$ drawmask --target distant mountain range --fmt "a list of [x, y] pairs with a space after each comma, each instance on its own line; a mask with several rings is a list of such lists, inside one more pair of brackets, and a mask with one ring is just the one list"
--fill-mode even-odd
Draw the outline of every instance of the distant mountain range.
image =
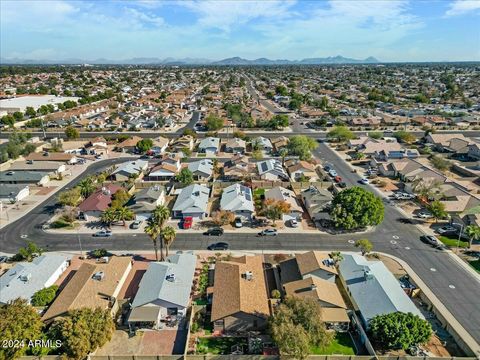
[[21, 64], [25, 65], [42, 64], [59, 64], [74, 65], [79, 64], [106, 65], [110, 64], [115, 65], [223, 65], [227, 66], [242, 65], [306, 65], [329, 64], [375, 64], [381, 62], [372, 56], [365, 59], [358, 59], [348, 58], [341, 56], [333, 56], [335, 57], [317, 58], [308, 58], [300, 60], [283, 60], [281, 59], [273, 60], [266, 58], [259, 58], [254, 60], [250, 60], [239, 57], [233, 57], [217, 61], [200, 58], [183, 58], [179, 59], [173, 58], [168, 58], [162, 59], [154, 57], [144, 57], [121, 60], [114, 60], [101, 58], [94, 60], [89, 60], [72, 58], [61, 60], [38, 60], [14, 58], [0, 58], [0, 64]]

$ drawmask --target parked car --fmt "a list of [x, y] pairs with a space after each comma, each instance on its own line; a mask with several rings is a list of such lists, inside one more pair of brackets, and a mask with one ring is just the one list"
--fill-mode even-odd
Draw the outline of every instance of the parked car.
[[207, 249], [211, 251], [215, 251], [222, 250], [224, 251], [229, 249], [229, 244], [224, 242], [217, 242], [219, 243], [215, 243], [208, 246]]
[[211, 228], [204, 232], [204, 235], [211, 236], [220, 236], [224, 234], [224, 230], [222, 228], [216, 227], [215, 228]]
[[420, 238], [421, 241], [434, 247], [438, 249], [443, 249], [445, 248], [443, 244], [437, 240], [437, 238], [433, 236], [429, 235], [422, 235]]
[[338, 186], [341, 188], [346, 188], [347, 186], [348, 185], [344, 182], [340, 182], [339, 184], [338, 182]]
[[340, 176], [336, 176], [334, 179], [335, 182], [338, 183], [342, 182], [342, 178]]
[[418, 213], [418, 217], [424, 219], [429, 219], [433, 217], [432, 214], [426, 211], [422, 211]]
[[338, 175], [336, 171], [334, 169], [330, 169], [328, 172], [331, 177], [336, 177]]
[[362, 184], [369, 184], [369, 179], [365, 178], [362, 178], [362, 179], [358, 181]]
[[131, 222], [130, 228], [133, 229], [139, 229], [141, 225], [144, 222], [141, 220], [135, 220], [132, 224]]
[[298, 221], [295, 219], [290, 219], [290, 221], [289, 219], [287, 223], [290, 227], [295, 228], [299, 226], [299, 225]]
[[440, 234], [454, 234], [457, 232], [457, 228], [455, 228], [455, 227], [448, 225], [440, 227], [436, 231]]
[[469, 256], [474, 257], [480, 258], [480, 251], [472, 250], [466, 250], [464, 253], [464, 254]]
[[0, 256], [0, 263], [4, 263], [8, 261], [8, 256]]
[[276, 236], [278, 233], [279, 232], [275, 229], [264, 229], [257, 235], [262, 236]]
[[112, 232], [109, 230], [102, 230], [97, 232], [92, 235], [94, 237], [108, 237], [112, 236]]
[[236, 219], [235, 217], [234, 226], [237, 228], [242, 228], [243, 225], [242, 220], [241, 218], [237, 217]]

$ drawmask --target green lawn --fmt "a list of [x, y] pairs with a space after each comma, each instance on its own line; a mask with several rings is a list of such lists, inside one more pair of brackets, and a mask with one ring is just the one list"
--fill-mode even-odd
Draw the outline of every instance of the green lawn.
[[469, 261], [469, 263], [476, 271], [480, 273], [480, 258], [479, 260]]
[[352, 339], [348, 333], [337, 333], [332, 343], [328, 347], [324, 348], [320, 348], [315, 346], [310, 348], [311, 354], [320, 355], [330, 355], [334, 354], [349, 355], [355, 355], [355, 348]]
[[197, 354], [219, 354], [226, 355], [231, 354], [231, 349], [233, 345], [240, 344], [244, 345], [243, 348], [246, 352], [247, 343], [245, 338], [229, 337], [206, 337], [204, 338], [199, 338], [199, 341], [197, 345]]
[[[443, 236], [438, 236], [439, 240], [444, 244], [449, 247], [457, 247], [458, 238]], [[469, 245], [467, 241], [462, 241], [462, 240], [458, 243], [460, 248], [468, 248], [468, 244]]]
[[255, 189], [253, 193], [255, 197], [256, 196], [261, 196], [265, 194], [265, 189], [261, 188], [256, 188], [258, 189]]

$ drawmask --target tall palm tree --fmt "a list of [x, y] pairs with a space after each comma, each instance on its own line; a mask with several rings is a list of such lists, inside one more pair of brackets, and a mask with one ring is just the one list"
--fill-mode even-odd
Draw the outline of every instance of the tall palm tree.
[[480, 240], [480, 226], [470, 225], [465, 228], [465, 232], [469, 239], [469, 249], [471, 246], [473, 241], [477, 241]]
[[151, 239], [153, 243], [154, 247], [156, 261], [158, 261], [159, 260], [158, 255], [158, 238], [160, 234], [161, 230], [160, 226], [152, 220], [154, 219], [152, 218], [151, 217], [148, 221], [147, 225], [145, 226], [144, 231]]
[[176, 235], [175, 229], [174, 228], [170, 226], [166, 226], [166, 227], [162, 229], [160, 235], [164, 242], [165, 247], [166, 251], [166, 257], [168, 257], [169, 253], [169, 248], [175, 239]]
[[[151, 219], [150, 217], [149, 223], [156, 224], [158, 231], [157, 238], [160, 237], [160, 258], [162, 262], [164, 260], [163, 251], [163, 240], [161, 235], [161, 231], [164, 227], [166, 222], [170, 216], [170, 212], [169, 208], [163, 205], [158, 205], [152, 212]], [[158, 240], [154, 240], [154, 246], [156, 246], [156, 241]], [[158, 261], [158, 256], [157, 259]]]

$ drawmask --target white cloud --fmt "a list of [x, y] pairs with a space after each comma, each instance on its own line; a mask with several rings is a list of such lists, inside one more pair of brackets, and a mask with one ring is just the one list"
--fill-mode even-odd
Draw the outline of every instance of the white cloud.
[[466, 13], [480, 9], [480, 1], [478, 0], [456, 0], [451, 3], [449, 8], [444, 15], [449, 16], [453, 16], [462, 15]]
[[187, 8], [198, 14], [200, 24], [206, 27], [216, 28], [227, 31], [233, 26], [247, 23], [252, 20], [260, 18], [281, 19], [291, 16], [291, 8], [295, 3], [295, 1], [283, 1], [279, 0], [261, 1], [243, 1], [203, 0], [201, 1], [180, 1], [178, 4]]

